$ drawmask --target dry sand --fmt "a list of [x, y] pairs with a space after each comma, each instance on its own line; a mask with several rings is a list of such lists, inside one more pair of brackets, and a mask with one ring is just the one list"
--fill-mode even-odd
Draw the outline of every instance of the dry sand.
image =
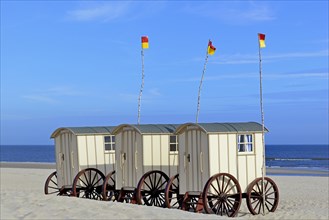
[[[86, 199], [51, 195], [43, 195], [44, 182], [53, 169], [47, 169], [47, 165], [38, 167], [34, 165], [30, 168], [23, 169], [16, 165], [11, 168], [1, 163], [0, 174], [1, 192], [0, 219], [227, 219], [227, 217], [197, 213], [185, 212], [185, 211], [120, 203], [90, 200]], [[243, 200], [237, 219], [329, 219], [329, 194], [328, 190], [329, 186], [329, 177], [291, 176], [278, 176], [269, 176], [275, 181], [279, 188], [280, 192], [280, 201], [276, 212], [263, 215], [254, 216], [250, 214], [246, 206], [246, 202]]]

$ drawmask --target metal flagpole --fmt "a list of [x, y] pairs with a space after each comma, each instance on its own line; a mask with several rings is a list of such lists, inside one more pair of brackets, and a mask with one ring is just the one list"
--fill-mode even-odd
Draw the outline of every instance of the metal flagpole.
[[141, 51], [142, 67], [142, 81], [139, 95], [138, 102], [138, 119], [137, 123], [140, 124], [140, 116], [141, 100], [142, 94], [144, 86], [144, 51], [143, 47]]
[[[203, 71], [199, 87], [198, 94], [197, 110], [196, 119], [196, 123], [198, 123], [198, 119], [200, 108], [200, 99], [202, 84], [204, 78], [205, 70], [206, 72], [206, 67], [208, 60], [208, 50], [209, 44], [207, 47], [207, 51], [204, 65], [203, 70]], [[210, 40], [209, 41], [210, 43]]]
[[[259, 64], [260, 82], [260, 107], [261, 113], [262, 131], [262, 140], [263, 152], [263, 156], [262, 175], [262, 211], [263, 213], [261, 214], [265, 215], [265, 185], [264, 181], [265, 171], [265, 140], [264, 135], [265, 131], [264, 120], [263, 101], [262, 86], [262, 65], [261, 50], [260, 41], [259, 43]], [[258, 37], [259, 39], [259, 36]]]

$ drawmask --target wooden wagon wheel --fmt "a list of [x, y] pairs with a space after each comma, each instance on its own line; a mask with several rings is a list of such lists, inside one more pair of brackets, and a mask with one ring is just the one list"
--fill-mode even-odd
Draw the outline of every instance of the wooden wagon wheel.
[[72, 189], [72, 196], [80, 197], [85, 198], [97, 200], [102, 200], [102, 196], [101, 192], [105, 177], [103, 173], [97, 169], [93, 168], [89, 168], [82, 170], [78, 173], [74, 179]]
[[228, 173], [219, 173], [212, 176], [207, 182], [204, 188], [202, 197], [204, 201], [204, 208], [207, 213], [214, 213], [220, 215], [226, 215], [233, 218], [237, 214], [241, 204], [242, 198], [241, 188], [236, 178]]
[[115, 188], [115, 171], [113, 171], [107, 175], [104, 181], [102, 188], [102, 194], [103, 200], [110, 201], [115, 201], [118, 199], [119, 193]]
[[144, 204], [149, 206], [153, 206], [164, 207], [165, 205], [165, 187], [169, 179], [169, 178], [164, 172], [156, 170], [152, 171], [150, 171], [144, 174], [140, 180], [137, 187], [136, 192], [136, 199], [138, 204]]
[[[249, 185], [247, 192], [247, 205], [250, 212], [254, 215], [260, 214], [262, 212], [263, 208], [263, 196], [262, 183], [262, 179], [261, 177], [256, 179]], [[278, 205], [279, 199], [279, 191], [277, 186], [273, 180], [267, 177], [264, 177], [264, 181], [265, 201], [265, 207], [266, 207], [265, 211], [271, 212], [275, 211]]]
[[170, 178], [166, 186], [165, 191], [165, 206], [168, 208], [174, 208], [181, 209], [182, 207], [183, 197], [184, 199], [183, 195], [179, 195], [179, 174], [176, 174], [176, 175]]
[[55, 171], [49, 175], [45, 183], [44, 188], [44, 193], [47, 194], [55, 194], [60, 195], [61, 193], [60, 188], [58, 188], [57, 179], [57, 172]]

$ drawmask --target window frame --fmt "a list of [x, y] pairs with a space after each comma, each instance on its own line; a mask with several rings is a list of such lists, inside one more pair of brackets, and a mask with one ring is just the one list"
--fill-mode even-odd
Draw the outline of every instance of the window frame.
[[[114, 153], [115, 151], [116, 144], [115, 139], [115, 135], [105, 135], [103, 141], [104, 139], [104, 152], [107, 153]], [[108, 145], [110, 145], [110, 149], [106, 149], [106, 145], [110, 144]], [[106, 141], [107, 136], [108, 137], [110, 138], [110, 141]]]
[[[237, 135], [237, 153], [240, 154], [254, 154], [255, 152], [255, 139], [254, 134], [250, 133], [241, 133]], [[244, 150], [242, 151], [240, 151], [240, 145], [242, 145], [244, 146]], [[243, 141], [244, 142], [239, 141], [241, 140], [240, 136], [244, 136]], [[249, 152], [248, 148], [248, 145], [251, 145], [251, 149]], [[251, 141], [248, 140], [250, 139], [246, 136], [250, 136], [251, 137]]]
[[[170, 135], [169, 138], [169, 153], [172, 154], [178, 154], [179, 151], [178, 146], [178, 135]], [[174, 144], [176, 145], [176, 150], [174, 151], [171, 150], [171, 145], [175, 145]], [[171, 137], [175, 137], [175, 142], [171, 142]]]

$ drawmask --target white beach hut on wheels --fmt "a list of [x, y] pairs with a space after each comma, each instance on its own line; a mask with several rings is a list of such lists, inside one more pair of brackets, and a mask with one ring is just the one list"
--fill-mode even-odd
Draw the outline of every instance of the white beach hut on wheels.
[[249, 183], [257, 177], [262, 177], [261, 169], [263, 164], [262, 127], [259, 123], [249, 122], [247, 123], [188, 123], [180, 126], [176, 132], [179, 138], [180, 161], [184, 162], [180, 168], [180, 191], [183, 193], [190, 191], [202, 191], [204, 186], [210, 177], [214, 174], [221, 172], [229, 173], [238, 179], [241, 187], [245, 190]]
[[137, 125], [123, 124], [116, 127], [113, 131], [116, 141], [116, 150], [115, 154], [116, 160], [115, 187], [120, 193], [119, 201], [136, 202], [140, 204], [145, 204], [149, 205], [162, 206], [164, 202], [164, 199], [158, 201], [150, 196], [146, 195], [148, 190], [146, 186], [162, 188], [162, 194], [166, 183], [170, 175], [175, 175], [178, 171], [178, 150], [177, 137], [174, 133], [176, 129], [179, 125], [171, 124], [143, 124]]
[[[178, 127], [174, 133], [178, 135], [179, 151], [179, 174], [171, 177], [167, 184], [165, 194], [166, 206], [179, 208], [186, 210], [200, 211], [204, 208], [207, 213], [213, 213], [231, 216], [235, 216], [240, 206], [242, 198], [247, 198], [248, 209], [254, 214], [259, 213], [260, 201], [264, 201], [262, 197], [257, 197], [261, 188], [260, 179], [262, 175], [263, 160], [262, 125], [255, 122], [247, 122], [245, 123], [187, 123]], [[278, 202], [278, 190], [274, 182], [270, 179], [265, 177], [266, 187], [269, 187], [266, 198], [270, 202], [266, 205], [270, 212], [275, 210]], [[269, 131], [265, 127], [265, 132]]]
[[[106, 127], [64, 127], [56, 129], [51, 136], [55, 141], [56, 171], [48, 180], [48, 187], [46, 181], [45, 190], [46, 194], [52, 193], [67, 194], [65, 193], [75, 194], [71, 191], [77, 190], [80, 192], [76, 185], [80, 186], [88, 182], [90, 178], [99, 180], [95, 185], [99, 186], [103, 184], [104, 174], [115, 170], [115, 136], [111, 134], [115, 126], [108, 126]], [[81, 192], [80, 194], [75, 192], [76, 196], [89, 197]], [[57, 186], [49, 187], [49, 185], [56, 181]], [[57, 181], [51, 179], [56, 179], [57, 176]]]

